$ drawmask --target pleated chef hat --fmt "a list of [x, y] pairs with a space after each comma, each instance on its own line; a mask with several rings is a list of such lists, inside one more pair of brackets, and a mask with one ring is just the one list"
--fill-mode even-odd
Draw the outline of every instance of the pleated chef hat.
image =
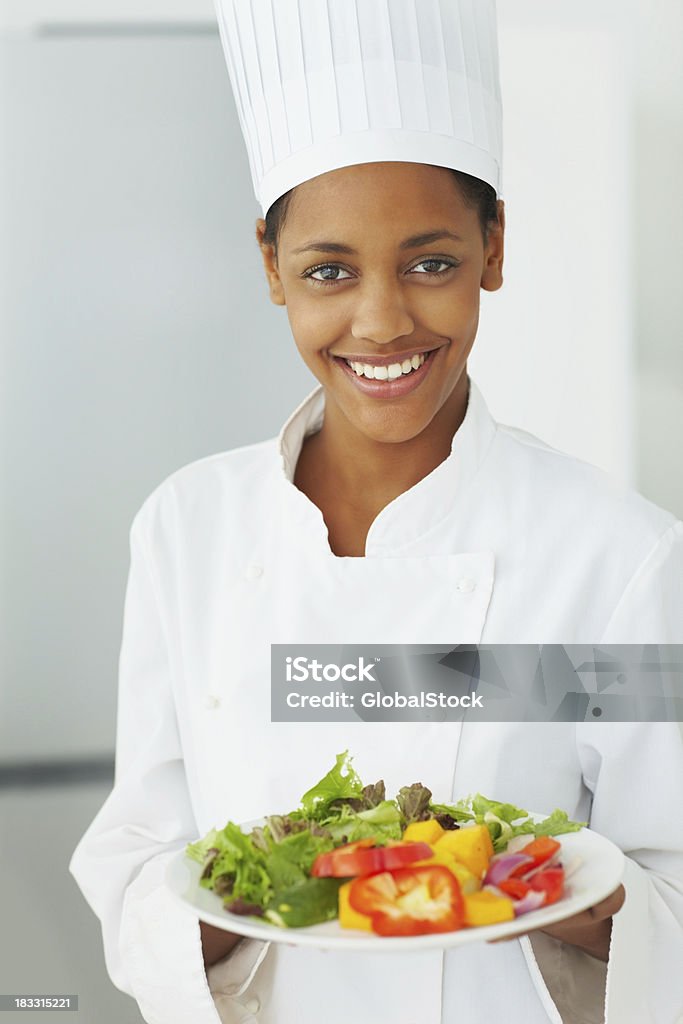
[[255, 193], [265, 215], [272, 203], [291, 188], [320, 174], [353, 164], [377, 161], [410, 161], [454, 168], [482, 179], [501, 193], [502, 115], [499, 79], [495, 0], [215, 0], [220, 34], [248, 153]]

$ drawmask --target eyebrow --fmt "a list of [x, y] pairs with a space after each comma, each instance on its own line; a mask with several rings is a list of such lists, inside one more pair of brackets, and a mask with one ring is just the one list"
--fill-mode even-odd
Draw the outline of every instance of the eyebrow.
[[[446, 229], [438, 229], [432, 231], [411, 236], [400, 243], [399, 248], [403, 250], [419, 247], [446, 238], [461, 242], [462, 238], [458, 235]], [[357, 250], [345, 244], [331, 241], [315, 240], [306, 243], [301, 247], [292, 250], [293, 255], [311, 251], [352, 255], [358, 255]]]

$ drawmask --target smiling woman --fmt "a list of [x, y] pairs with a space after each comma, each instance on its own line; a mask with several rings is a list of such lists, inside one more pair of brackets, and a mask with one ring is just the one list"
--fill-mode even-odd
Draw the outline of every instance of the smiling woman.
[[[321, 429], [303, 442], [294, 483], [320, 508], [327, 523], [331, 549], [336, 555], [363, 555], [368, 526], [388, 503], [428, 475], [448, 456], [454, 434], [464, 419], [468, 391], [466, 364], [477, 332], [481, 288], [492, 292], [502, 285], [504, 210], [491, 187], [446, 168], [411, 162], [376, 162], [340, 168], [298, 185], [274, 214], [257, 222], [257, 233], [273, 303], [286, 306], [294, 340], [305, 363], [325, 389], [326, 413]], [[344, 261], [310, 264], [313, 255], [344, 256]], [[352, 504], [345, 503], [344, 495], [354, 495]]]
[[[315, 0], [218, 0], [219, 25], [262, 214], [255, 227], [271, 301], [286, 308], [294, 344], [318, 383], [273, 438], [186, 465], [156, 487], [134, 519], [120, 670], [116, 786], [72, 857], [71, 869], [102, 922], [108, 969], [117, 985], [135, 996], [146, 1019], [172, 1024], [235, 1024], [317, 1024], [320, 1019], [412, 1024], [505, 1019], [510, 1024], [674, 1023], [683, 1007], [679, 966], [683, 941], [683, 840], [680, 815], [662, 812], [683, 802], [683, 753], [676, 723], [568, 722], [548, 707], [549, 722], [506, 723], [468, 721], [341, 721], [319, 726], [269, 720], [271, 644], [650, 644], [683, 642], [683, 523], [595, 470], [519, 430], [495, 423], [467, 368], [478, 329], [481, 295], [502, 285], [505, 219], [500, 189], [501, 115], [493, 0], [325, 4]], [[428, 777], [441, 802], [481, 790], [549, 814], [556, 806], [610, 838], [627, 854], [624, 884], [595, 907], [521, 941], [417, 952], [400, 962], [370, 952], [362, 958], [247, 939], [202, 924], [176, 905], [164, 885], [165, 866], [178, 850], [227, 820], [248, 821], [294, 803], [314, 768], [351, 746], [362, 774], [399, 785], [408, 777]]]

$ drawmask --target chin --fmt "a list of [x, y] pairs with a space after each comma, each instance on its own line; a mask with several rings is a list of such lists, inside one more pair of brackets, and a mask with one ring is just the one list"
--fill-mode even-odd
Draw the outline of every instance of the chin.
[[374, 441], [385, 443], [398, 444], [410, 441], [421, 434], [431, 421], [431, 417], [425, 416], [417, 419], [413, 416], [405, 417], [398, 408], [392, 412], [388, 410], [380, 417], [362, 417], [352, 418], [351, 421], [358, 431]]

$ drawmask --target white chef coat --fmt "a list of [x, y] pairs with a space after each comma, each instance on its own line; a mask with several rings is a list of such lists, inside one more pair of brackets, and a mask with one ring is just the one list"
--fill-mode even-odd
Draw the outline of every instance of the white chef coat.
[[[318, 1024], [323, 1018], [333, 1024], [449, 1024], [499, 1019], [520, 1024], [602, 1020], [600, 962], [545, 937], [402, 955], [331, 953], [244, 939], [228, 957], [205, 972], [197, 918], [174, 901], [164, 887], [164, 871], [172, 854], [213, 827], [295, 807], [303, 791], [327, 770], [337, 752], [349, 748], [363, 780], [384, 779], [390, 794], [411, 781], [424, 781], [442, 802], [477, 791], [545, 813], [559, 806], [616, 842], [626, 852], [626, 903], [614, 920], [607, 983], [607, 1024], [677, 1024], [683, 1008], [680, 967], [683, 956], [683, 764], [680, 733], [674, 723], [270, 723], [270, 643], [683, 643], [683, 524], [668, 513], [616, 485], [596, 469], [551, 449], [530, 435], [495, 423], [473, 382], [466, 415], [445, 462], [383, 509], [369, 528], [364, 559], [332, 554], [321, 512], [292, 482], [304, 436], [321, 428], [325, 392], [317, 387], [290, 417], [277, 438], [198, 460], [173, 473], [152, 492], [134, 518], [120, 655], [115, 786], [73, 854], [69, 868], [102, 923], [106, 966], [115, 986], [135, 997], [148, 1024]], [[557, 1010], [585, 988], [585, 1009]]]

